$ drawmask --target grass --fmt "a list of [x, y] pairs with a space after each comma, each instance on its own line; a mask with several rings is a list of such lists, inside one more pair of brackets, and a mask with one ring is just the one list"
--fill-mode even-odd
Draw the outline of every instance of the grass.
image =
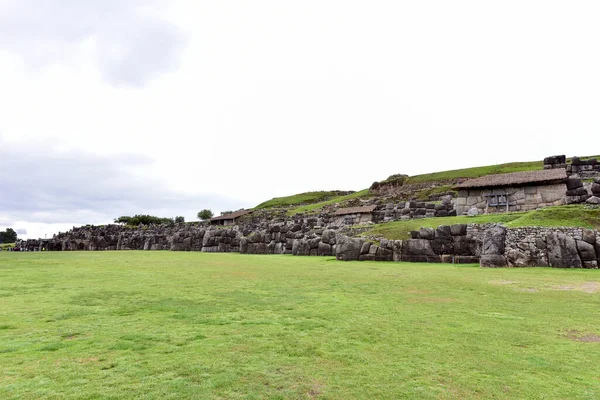
[[220, 399], [385, 399], [408, 398], [430, 399], [599, 398], [600, 392], [598, 373], [600, 319], [596, 318], [600, 304], [600, 270], [518, 269], [483, 269], [473, 266], [362, 262], [342, 263], [329, 258], [227, 254], [124, 251], [120, 252], [0, 253], [0, 399], [75, 399], [114, 398], [174, 399], [185, 398]]
[[0, 249], [2, 249], [4, 251], [8, 249], [9, 248], [15, 247], [15, 243], [0, 243]]
[[302, 193], [290, 196], [275, 198], [262, 203], [255, 207], [254, 209], [261, 209], [279, 207], [287, 207], [295, 205], [320, 202], [328, 199], [332, 197], [339, 197], [339, 191], [316, 191], [314, 192], [310, 192]]
[[538, 170], [543, 168], [543, 161], [535, 161], [531, 162], [518, 162], [486, 166], [467, 168], [426, 174], [416, 175], [408, 178], [406, 184], [440, 181], [448, 181], [460, 178], [475, 178], [486, 175], [517, 172], [525, 171]]
[[410, 231], [417, 230], [422, 227], [436, 228], [441, 225], [446, 225], [476, 223], [480, 224], [491, 223], [501, 223], [508, 227], [520, 227], [529, 226], [552, 227], [565, 226], [569, 227], [600, 228], [600, 208], [591, 208], [581, 205], [572, 205], [568, 206], [556, 206], [528, 212], [523, 212], [492, 214], [481, 215], [472, 217], [464, 216], [414, 219], [374, 225], [372, 229], [363, 233], [363, 235], [381, 237], [397, 240], [410, 238]]
[[330, 205], [337, 203], [343, 203], [351, 200], [368, 197], [370, 196], [369, 189], [365, 189], [348, 195], [339, 196], [317, 203], [300, 206], [289, 210], [287, 215], [294, 215], [300, 213], [315, 213], [324, 207]]

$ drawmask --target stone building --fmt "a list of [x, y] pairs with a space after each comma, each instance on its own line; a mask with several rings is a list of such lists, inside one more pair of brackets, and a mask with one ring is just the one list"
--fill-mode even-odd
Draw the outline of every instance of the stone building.
[[371, 222], [373, 219], [373, 214], [376, 208], [376, 205], [371, 205], [367, 206], [362, 206], [345, 208], [341, 208], [335, 211], [333, 215], [333, 224], [338, 226], [345, 225], [363, 224], [364, 223]]
[[219, 225], [228, 226], [237, 225], [239, 218], [253, 212], [252, 210], [246, 210], [242, 209], [234, 212], [229, 213], [210, 219], [210, 225]]
[[528, 171], [504, 174], [490, 175], [472, 179], [455, 186], [459, 196], [453, 201], [458, 215], [468, 212], [475, 207], [480, 214], [516, 211], [525, 211], [545, 207], [565, 204], [567, 192], [567, 174], [565, 168]]

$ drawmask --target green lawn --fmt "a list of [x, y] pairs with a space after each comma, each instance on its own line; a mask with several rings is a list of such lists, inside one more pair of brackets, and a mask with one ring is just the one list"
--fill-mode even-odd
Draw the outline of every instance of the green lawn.
[[492, 223], [501, 223], [508, 227], [524, 227], [529, 226], [552, 227], [580, 227], [594, 229], [600, 229], [600, 208], [593, 208], [582, 205], [571, 205], [567, 206], [555, 206], [527, 212], [522, 212], [491, 214], [482, 215], [471, 217], [466, 216], [448, 217], [424, 218], [390, 222], [375, 225], [361, 235], [366, 236], [376, 236], [394, 240], [409, 239], [410, 231], [417, 230], [423, 227], [435, 228], [441, 225], [466, 224], [473, 223], [481, 224]]
[[0, 399], [98, 399], [103, 398], [178, 399], [395, 399], [536, 398], [563, 399], [600, 397], [600, 270], [508, 269], [482, 269], [472, 266], [361, 262], [343, 263], [329, 258], [227, 254], [123, 251], [119, 252], [28, 253], [0, 253]]
[[2, 251], [6, 250], [15, 246], [15, 243], [0, 243], [0, 249], [2, 249]]

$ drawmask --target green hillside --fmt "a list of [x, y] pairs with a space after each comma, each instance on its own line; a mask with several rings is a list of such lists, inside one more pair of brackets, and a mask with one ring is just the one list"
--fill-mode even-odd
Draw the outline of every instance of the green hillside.
[[[470, 179], [488, 175], [537, 170], [543, 169], [543, 161], [516, 162], [444, 171], [417, 175], [408, 177], [400, 174], [395, 174], [384, 180], [377, 182], [376, 187], [390, 183], [398, 186], [425, 183], [431, 183], [435, 186], [414, 192], [414, 199], [426, 201], [429, 195], [446, 192], [452, 188], [453, 183], [460, 179]], [[264, 202], [255, 207], [255, 209], [288, 208], [287, 215], [294, 215], [300, 213], [317, 213], [324, 207], [337, 203], [343, 206], [349, 202], [360, 198], [364, 199], [378, 195], [366, 188], [360, 191], [351, 193], [336, 191], [319, 191], [302, 193], [285, 197], [275, 198]], [[586, 156], [579, 159], [600, 158], [600, 156]], [[567, 161], [571, 161], [570, 157]]]

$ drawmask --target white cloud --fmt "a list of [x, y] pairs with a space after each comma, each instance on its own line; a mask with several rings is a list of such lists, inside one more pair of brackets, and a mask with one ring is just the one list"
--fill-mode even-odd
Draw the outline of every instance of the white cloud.
[[[83, 154], [82, 159], [128, 153], [148, 162], [128, 163], [122, 185], [154, 179], [152, 203], [162, 196], [201, 196], [217, 193], [236, 200], [225, 205], [219, 200], [201, 207], [220, 209], [252, 206], [272, 197], [319, 189], [361, 189], [394, 173], [415, 174], [447, 169], [537, 159], [553, 154], [588, 155], [598, 152], [600, 71], [600, 53], [594, 51], [600, 28], [596, 21], [600, 11], [598, 2], [510, 1], [495, 3], [477, 1], [433, 2], [391, 1], [199, 1], [40, 2], [45, 6], [24, 14], [21, 0], [0, 4], [0, 21], [14, 20], [19, 23], [0, 24], [0, 139], [23, 148], [36, 144], [54, 154]], [[81, 200], [71, 186], [52, 186], [55, 206]], [[101, 195], [84, 196], [87, 212], [106, 214]], [[44, 162], [37, 150], [21, 161], [32, 169]], [[0, 211], [0, 217], [29, 221], [29, 217]], [[82, 213], [76, 219], [92, 223], [98, 218]], [[36, 41], [44, 31], [48, 41]], [[0, 170], [0, 182], [10, 173]]]

